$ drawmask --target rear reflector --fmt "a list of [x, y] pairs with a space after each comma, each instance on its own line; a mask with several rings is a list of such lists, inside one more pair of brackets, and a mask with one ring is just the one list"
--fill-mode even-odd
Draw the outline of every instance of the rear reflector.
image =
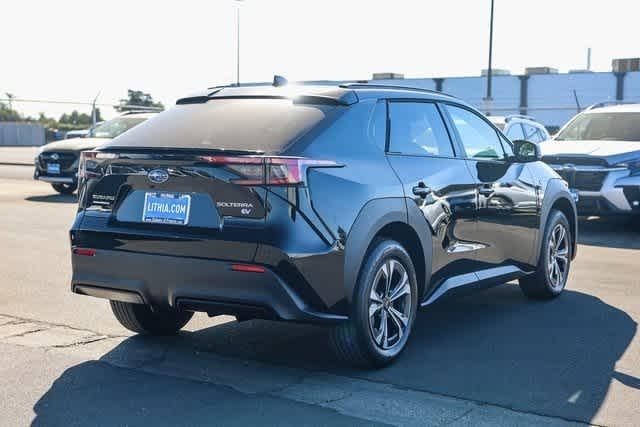
[[212, 164], [219, 165], [225, 168], [237, 176], [230, 179], [231, 182], [241, 185], [295, 185], [303, 183], [307, 167], [334, 167], [339, 166], [333, 161], [308, 159], [304, 158], [264, 156], [201, 156], [199, 160]]
[[246, 272], [259, 273], [263, 273], [266, 271], [264, 267], [258, 265], [236, 264], [231, 264], [231, 271]]
[[96, 252], [96, 250], [95, 249], [85, 248], [73, 248], [72, 252], [77, 255], [84, 256], [95, 256]]

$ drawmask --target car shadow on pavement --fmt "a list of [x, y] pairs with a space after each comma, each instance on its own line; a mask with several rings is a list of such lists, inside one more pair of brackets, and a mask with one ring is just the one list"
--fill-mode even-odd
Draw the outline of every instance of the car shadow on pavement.
[[29, 196], [24, 199], [30, 202], [51, 203], [77, 203], [77, 199], [76, 195], [51, 194], [47, 195]]
[[621, 216], [619, 217], [601, 217], [581, 218], [579, 222], [579, 243], [584, 245], [625, 249], [640, 249], [640, 216], [630, 217]]
[[[393, 384], [397, 386], [498, 405], [517, 410], [589, 423], [599, 411], [613, 378], [634, 389], [640, 388], [640, 380], [629, 373], [616, 371], [616, 363], [630, 344], [637, 330], [637, 324], [624, 312], [591, 295], [568, 290], [559, 298], [552, 301], [534, 302], [526, 300], [516, 286], [508, 284], [468, 297], [442, 302], [419, 314], [410, 344], [396, 364], [377, 371], [366, 371], [346, 367], [333, 357], [327, 346], [328, 328], [257, 320], [227, 323], [170, 338], [134, 337], [127, 339], [97, 361], [83, 363], [65, 371], [35, 405], [36, 424], [75, 423], [152, 423], [171, 424], [198, 423], [212, 416], [224, 425], [249, 420], [242, 414], [232, 414], [226, 408], [252, 412], [251, 404], [244, 401], [246, 395], [221, 397], [218, 388], [211, 384], [173, 379], [179, 385], [171, 385], [161, 376], [116, 367], [125, 358], [130, 365], [143, 367], [161, 358], [160, 345], [188, 350], [187, 364], [196, 364], [196, 354], [207, 354], [245, 360], [254, 360], [286, 368], [293, 367]], [[270, 412], [267, 402], [262, 402], [261, 410]], [[227, 405], [219, 409], [220, 401]]]

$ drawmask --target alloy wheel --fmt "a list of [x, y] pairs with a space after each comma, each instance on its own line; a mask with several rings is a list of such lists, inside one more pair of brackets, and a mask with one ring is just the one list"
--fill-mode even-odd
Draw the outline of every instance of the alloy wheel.
[[559, 291], [564, 285], [569, 265], [569, 240], [567, 230], [563, 224], [557, 224], [553, 229], [550, 235], [547, 264], [548, 273], [552, 288]]
[[385, 350], [391, 349], [401, 342], [408, 328], [412, 305], [411, 287], [408, 274], [404, 266], [395, 259], [387, 259], [380, 267], [375, 276], [371, 289], [369, 301], [369, 325], [376, 345]]

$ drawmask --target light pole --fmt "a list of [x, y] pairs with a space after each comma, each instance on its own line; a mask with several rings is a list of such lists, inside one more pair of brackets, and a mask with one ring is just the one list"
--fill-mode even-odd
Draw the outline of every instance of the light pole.
[[97, 94], [92, 103], [92, 127], [95, 127], [97, 119], [96, 114], [97, 113], [96, 108], [96, 103], [99, 96], [100, 96], [101, 90], [97, 93]]
[[237, 77], [236, 82], [237, 86], [241, 85], [240, 84], [240, 10], [241, 4], [244, 0], [234, 0], [236, 4], [236, 12], [237, 39], [236, 66], [237, 64], [236, 77]]
[[492, 56], [493, 34], [494, 10], [494, 0], [491, 0], [490, 21], [489, 44], [489, 53], [487, 75], [487, 90], [485, 99], [487, 106], [487, 112], [490, 113], [490, 109], [492, 98]]

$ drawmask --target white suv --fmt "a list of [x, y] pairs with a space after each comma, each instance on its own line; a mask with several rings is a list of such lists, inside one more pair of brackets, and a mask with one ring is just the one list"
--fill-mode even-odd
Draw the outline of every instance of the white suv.
[[538, 143], [550, 139], [550, 135], [544, 126], [531, 117], [523, 115], [511, 115], [507, 116], [489, 116], [488, 119], [501, 130], [511, 141], [522, 140], [526, 140], [531, 142]]
[[567, 181], [571, 189], [579, 195], [578, 214], [586, 215], [640, 214], [640, 104], [605, 106], [599, 104], [577, 115], [551, 140], [541, 144], [543, 159]]

